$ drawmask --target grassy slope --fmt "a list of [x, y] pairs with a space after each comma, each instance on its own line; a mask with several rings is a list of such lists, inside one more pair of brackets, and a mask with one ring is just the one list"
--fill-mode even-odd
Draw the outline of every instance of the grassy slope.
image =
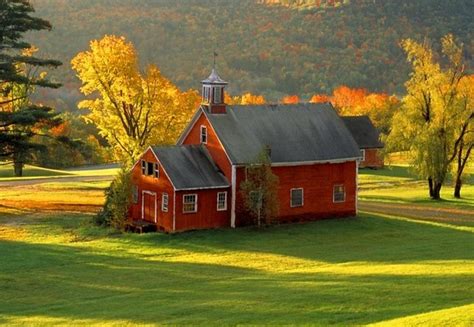
[[0, 182], [5, 181], [27, 180], [42, 179], [54, 177], [60, 178], [76, 176], [111, 176], [116, 174], [118, 168], [110, 168], [107, 166], [103, 166], [106, 168], [102, 168], [98, 166], [92, 169], [62, 170], [55, 169], [51, 169], [30, 165], [26, 165], [23, 172], [24, 176], [19, 178], [14, 176], [13, 167], [11, 164], [2, 164], [0, 161]]
[[[52, 199], [67, 210], [93, 203], [87, 210], [96, 210], [102, 199], [102, 189], [107, 182], [80, 182], [63, 184], [56, 183], [14, 188], [0, 191], [0, 324], [69, 324], [74, 323], [101, 324], [154, 323], [234, 324], [239, 323], [270, 324], [293, 323], [330, 324], [455, 325], [471, 325], [474, 321], [474, 231], [470, 224], [462, 225], [422, 222], [416, 220], [365, 213], [356, 218], [321, 221], [307, 224], [279, 226], [261, 230], [247, 229], [192, 232], [176, 235], [119, 235], [88, 225], [90, 214], [49, 211]], [[363, 189], [373, 180], [383, 178], [378, 187], [388, 187], [384, 178], [392, 179], [393, 171], [364, 171], [361, 177]], [[16, 198], [19, 204], [37, 200], [36, 206], [14, 210], [2, 206], [5, 200]], [[410, 202], [409, 196], [397, 191], [402, 201]], [[457, 203], [442, 203], [443, 208], [456, 208]], [[377, 186], [373, 184], [361, 192], [362, 196]], [[423, 189], [415, 184], [407, 188]], [[408, 186], [395, 184], [392, 189]]]

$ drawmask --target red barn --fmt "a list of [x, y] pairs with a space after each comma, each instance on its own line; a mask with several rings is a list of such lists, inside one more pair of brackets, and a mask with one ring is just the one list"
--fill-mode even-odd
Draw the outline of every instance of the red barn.
[[358, 145], [361, 153], [361, 160], [358, 167], [365, 168], [383, 168], [384, 162], [381, 152], [383, 145], [380, 140], [380, 136], [379, 132], [368, 116], [344, 116], [346, 117], [341, 117]]
[[311, 104], [230, 106], [224, 103], [224, 88], [226, 84], [213, 69], [209, 78], [203, 81], [202, 104], [174, 147], [149, 147], [132, 169], [134, 188], [134, 197], [129, 219], [147, 221], [157, 225], [158, 229], [168, 232], [174, 232], [195, 229], [242, 226], [249, 223], [240, 192], [240, 184], [245, 178], [245, 167], [253, 162], [262, 149], [269, 149], [273, 173], [279, 177], [278, 195], [280, 204], [278, 220], [283, 221], [308, 220], [355, 215], [357, 211], [357, 178], [360, 155], [359, 147], [345, 124], [329, 104]]

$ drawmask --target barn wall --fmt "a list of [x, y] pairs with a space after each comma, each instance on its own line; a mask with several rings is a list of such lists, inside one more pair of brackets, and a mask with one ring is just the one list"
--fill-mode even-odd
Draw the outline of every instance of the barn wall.
[[206, 146], [214, 161], [217, 165], [222, 171], [228, 180], [231, 181], [231, 164], [228, 158], [219, 141], [217, 136], [214, 131], [209, 122], [202, 112], [200, 116], [192, 127], [185, 139], [184, 138], [183, 144], [200, 144], [200, 126], [203, 125], [207, 127], [208, 137]]
[[367, 167], [368, 168], [383, 168], [384, 166], [384, 162], [383, 157], [380, 152], [382, 150], [378, 149], [365, 149], [365, 160], [361, 162], [360, 163], [360, 167], [363, 168]]
[[[311, 220], [342, 216], [351, 216], [356, 214], [356, 162], [351, 162], [336, 164], [319, 164], [299, 166], [279, 167], [273, 167], [273, 171], [279, 178], [279, 186], [278, 195], [280, 202], [279, 215], [278, 220], [284, 222], [288, 221]], [[240, 184], [245, 179], [245, 168], [239, 168], [237, 171], [237, 196], [236, 211], [237, 215], [236, 222], [237, 226], [241, 226], [250, 223], [248, 216], [245, 212], [242, 197], [239, 190]], [[290, 208], [290, 188], [304, 188], [304, 207]], [[342, 203], [333, 203], [333, 187], [340, 184], [344, 184], [346, 193], [346, 200]]]
[[[224, 227], [230, 227], [231, 195], [230, 188], [222, 188], [220, 189], [213, 189], [189, 191], [180, 191], [176, 192], [176, 231], [180, 231], [196, 229], [202, 229]], [[196, 213], [183, 213], [183, 194], [198, 194], [198, 205]], [[227, 211], [217, 211], [217, 193], [227, 191]]]
[[[142, 216], [142, 191], [145, 190], [157, 193], [156, 200], [158, 221], [157, 223], [158, 229], [169, 231], [171, 231], [173, 227], [173, 201], [174, 189], [172, 184], [163, 170], [162, 166], [160, 164], [160, 175], [158, 179], [153, 176], [143, 176], [141, 170], [141, 163], [139, 161], [132, 170], [132, 184], [138, 186], [138, 199], [137, 203], [132, 204], [129, 213], [129, 218], [133, 220], [139, 220]], [[151, 149], [148, 149], [139, 160], [143, 159], [149, 162], [157, 163], [157, 161]], [[161, 210], [162, 198], [162, 193], [168, 193], [168, 212], [164, 212]]]

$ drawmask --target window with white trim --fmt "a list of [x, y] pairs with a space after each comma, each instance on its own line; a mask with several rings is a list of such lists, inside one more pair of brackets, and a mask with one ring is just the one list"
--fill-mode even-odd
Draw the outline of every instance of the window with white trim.
[[345, 202], [345, 195], [346, 197], [345, 190], [345, 186], [343, 185], [335, 185], [333, 191], [333, 201], [334, 203], [338, 203]]
[[141, 167], [142, 175], [146, 175], [147, 164], [145, 160], [141, 160]]
[[151, 176], [155, 175], [154, 174], [154, 163], [150, 162], [147, 162], [147, 171], [146, 175]]
[[227, 192], [218, 192], [217, 195], [217, 211], [226, 211], [227, 209]]
[[193, 213], [197, 212], [197, 194], [187, 194], [183, 195], [183, 213]]
[[200, 128], [200, 142], [204, 144], [207, 144], [207, 138], [208, 136], [207, 131], [207, 127], [203, 125], [201, 125]]
[[159, 165], [160, 164], [156, 163], [154, 165], [154, 176], [155, 178], [159, 178]]
[[163, 212], [168, 212], [168, 206], [169, 198], [168, 193], [163, 193], [162, 196], [162, 203], [161, 208]]
[[365, 154], [365, 149], [361, 149], [360, 151], [361, 161], [365, 161], [365, 157], [366, 153]]
[[290, 206], [293, 207], [302, 207], [304, 203], [304, 193], [303, 188], [294, 188], [290, 190]]

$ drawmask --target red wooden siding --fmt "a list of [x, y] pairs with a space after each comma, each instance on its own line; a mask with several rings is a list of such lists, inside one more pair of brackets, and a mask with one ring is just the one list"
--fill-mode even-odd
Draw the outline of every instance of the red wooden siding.
[[[202, 229], [224, 227], [230, 227], [230, 220], [231, 200], [230, 188], [223, 188], [221, 189], [213, 189], [181, 191], [176, 192], [176, 231], [180, 231], [196, 229]], [[183, 213], [183, 196], [186, 194], [195, 194], [198, 196], [197, 203], [197, 212], [193, 213]], [[227, 211], [217, 211], [217, 193], [227, 191]]]
[[222, 171], [230, 183], [231, 181], [231, 164], [227, 156], [218, 139], [218, 138], [209, 122], [202, 112], [200, 116], [192, 127], [185, 139], [184, 138], [183, 144], [200, 144], [200, 128], [202, 125], [207, 127], [207, 131], [208, 137], [206, 146], [213, 159], [217, 165]]
[[[157, 223], [158, 228], [162, 230], [171, 231], [173, 230], [173, 209], [174, 189], [170, 181], [164, 172], [162, 167], [160, 164], [160, 175], [158, 179], [153, 176], [143, 176], [141, 170], [141, 159], [151, 162], [156, 163], [157, 161], [154, 155], [149, 148], [142, 156], [139, 161], [132, 170], [132, 184], [138, 186], [138, 201], [131, 206], [129, 213], [129, 219], [138, 220], [142, 218], [142, 201], [143, 191], [147, 191], [156, 193], [156, 201]], [[168, 193], [168, 212], [162, 212], [162, 193]], [[154, 196], [146, 195], [146, 208], [150, 211], [154, 208], [153, 203], [149, 203], [154, 200]]]
[[380, 153], [380, 149], [365, 149], [365, 160], [361, 162], [359, 166], [362, 168], [368, 167], [371, 168], [383, 168], [384, 166], [384, 162], [383, 157]]
[[[356, 162], [351, 162], [336, 164], [321, 164], [281, 167], [273, 167], [273, 171], [279, 178], [279, 188], [278, 195], [280, 203], [278, 221], [312, 220], [324, 218], [343, 216], [351, 216], [356, 214]], [[244, 211], [242, 197], [240, 193], [240, 184], [245, 178], [245, 168], [239, 168], [237, 171], [237, 204], [236, 225], [241, 226], [250, 223]], [[304, 204], [302, 207], [290, 208], [290, 190], [293, 188], [304, 188]], [[333, 203], [333, 189], [335, 185], [344, 185], [346, 195], [345, 202], [339, 203]]]

